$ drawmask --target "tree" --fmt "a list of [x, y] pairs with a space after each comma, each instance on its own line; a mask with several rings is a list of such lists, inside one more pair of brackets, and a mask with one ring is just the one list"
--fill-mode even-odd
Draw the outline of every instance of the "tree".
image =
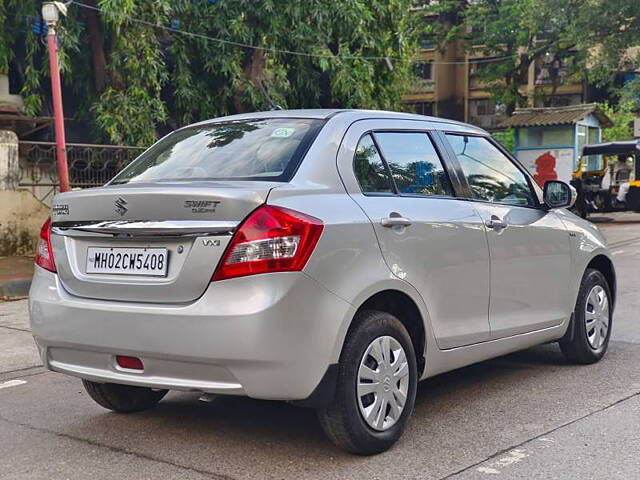
[[633, 122], [634, 116], [633, 109], [634, 105], [630, 102], [622, 102], [615, 106], [608, 103], [601, 105], [604, 112], [614, 124], [610, 127], [602, 129], [602, 142], [608, 142], [630, 140], [633, 138]]
[[492, 132], [492, 135], [504, 148], [513, 153], [515, 153], [515, 129], [511, 128], [506, 130]]
[[[576, 44], [573, 38], [567, 34], [575, 12], [582, 0], [482, 0], [469, 4], [464, 15], [464, 23], [470, 32], [466, 37], [468, 51], [480, 52], [486, 57], [495, 57], [495, 61], [477, 64], [477, 75], [492, 94], [494, 100], [505, 105], [509, 114], [518, 106], [526, 106], [528, 98], [526, 91], [522, 91], [520, 87], [527, 84], [530, 66], [536, 61], [544, 58], [557, 63], [570, 56], [575, 60], [572, 74], [579, 71], [584, 59], [583, 52], [576, 50]], [[555, 90], [560, 80], [557, 69], [550, 69], [551, 89]]]
[[640, 8], [636, 0], [430, 0], [422, 8], [437, 14], [438, 21], [426, 27], [429, 33], [436, 35], [440, 49], [447, 42], [462, 40], [471, 55], [487, 57], [487, 61], [474, 64], [475, 74], [491, 93], [494, 101], [505, 105], [509, 114], [517, 107], [527, 105], [530, 93], [520, 87], [528, 83], [529, 68], [533, 63], [543, 59], [553, 67], [548, 69], [551, 92], [554, 93], [560, 83], [560, 69], [552, 66], [561, 64], [566, 59], [572, 60], [561, 69], [568, 75], [577, 75], [579, 79], [603, 86], [612, 85], [615, 75], [621, 70], [634, 71], [640, 64], [640, 48], [636, 48], [640, 37]]
[[464, 15], [472, 0], [434, 0], [424, 1], [416, 0], [417, 5], [413, 9], [419, 15], [425, 17], [422, 23], [421, 36], [434, 40], [439, 50], [443, 52], [447, 44], [457, 40], [464, 34]]
[[569, 33], [583, 49], [589, 51], [589, 73], [592, 80], [602, 84], [610, 83], [613, 76], [621, 70], [627, 69], [631, 71], [640, 66], [640, 23], [640, 6], [637, 0], [583, 0], [581, 7], [576, 13], [574, 22], [572, 22], [572, 29]]
[[[281, 2], [273, 0], [110, 0], [85, 0], [86, 8], [74, 2], [60, 26], [62, 72], [65, 92], [72, 91], [77, 99], [77, 113], [94, 125], [97, 140], [148, 146], [162, 132], [192, 121], [240, 112], [271, 108], [274, 103], [287, 108], [324, 107], [399, 108], [402, 96], [410, 81], [410, 59], [414, 53], [418, 34], [414, 17], [408, 14], [412, 0], [335, 0], [329, 7], [325, 1]], [[32, 27], [39, 21], [40, 0], [0, 0], [0, 73], [15, 70], [29, 114], [36, 114], [46, 110], [48, 65], [45, 49]]]

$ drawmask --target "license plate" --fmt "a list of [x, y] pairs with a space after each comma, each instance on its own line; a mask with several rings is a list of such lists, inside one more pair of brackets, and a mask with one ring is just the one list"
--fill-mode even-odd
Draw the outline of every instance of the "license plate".
[[120, 248], [88, 247], [86, 271], [89, 275], [93, 273], [108, 274], [156, 276], [166, 276], [168, 255], [166, 248]]

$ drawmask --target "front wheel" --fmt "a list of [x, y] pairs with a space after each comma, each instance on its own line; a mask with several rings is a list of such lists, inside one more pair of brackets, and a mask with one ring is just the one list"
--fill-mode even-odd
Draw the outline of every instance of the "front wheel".
[[584, 364], [595, 363], [603, 357], [607, 350], [611, 333], [613, 308], [611, 300], [611, 293], [607, 280], [600, 271], [593, 269], [588, 269], [583, 276], [574, 313], [573, 335], [569, 338], [560, 340], [560, 348], [567, 359], [573, 363]]
[[412, 412], [416, 396], [417, 376], [416, 359], [411, 339], [406, 329], [397, 318], [385, 312], [375, 311], [363, 311], [358, 314], [346, 339], [341, 356], [335, 397], [331, 406], [318, 411], [320, 423], [327, 436], [337, 445], [352, 453], [367, 455], [379, 453], [391, 447], [401, 436]]

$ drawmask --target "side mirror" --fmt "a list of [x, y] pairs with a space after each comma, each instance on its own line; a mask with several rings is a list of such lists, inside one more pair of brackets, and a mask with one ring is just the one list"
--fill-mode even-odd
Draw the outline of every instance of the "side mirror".
[[564, 182], [556, 180], [550, 180], [545, 183], [543, 196], [545, 205], [552, 209], [565, 207], [569, 208], [573, 206], [577, 198], [577, 194], [576, 189]]

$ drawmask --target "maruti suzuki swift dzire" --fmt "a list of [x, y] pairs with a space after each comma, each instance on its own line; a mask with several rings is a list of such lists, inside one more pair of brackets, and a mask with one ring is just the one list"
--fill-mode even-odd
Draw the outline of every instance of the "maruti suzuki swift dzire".
[[616, 289], [615, 271], [599, 229], [569, 212], [576, 192], [562, 181], [548, 181], [542, 190], [523, 167], [482, 129], [452, 121], [403, 113], [348, 110], [293, 110], [244, 114], [210, 120], [179, 129], [154, 144], [104, 186], [55, 195], [50, 220], [42, 227], [29, 303], [33, 335], [45, 365], [52, 370], [81, 378], [89, 395], [101, 406], [121, 413], [153, 408], [170, 389], [286, 401], [317, 409], [321, 426], [335, 444], [360, 455], [387, 450], [402, 435], [414, 407], [417, 382], [443, 372], [545, 342], [557, 342], [569, 361], [586, 364], [600, 360], [608, 348]]

